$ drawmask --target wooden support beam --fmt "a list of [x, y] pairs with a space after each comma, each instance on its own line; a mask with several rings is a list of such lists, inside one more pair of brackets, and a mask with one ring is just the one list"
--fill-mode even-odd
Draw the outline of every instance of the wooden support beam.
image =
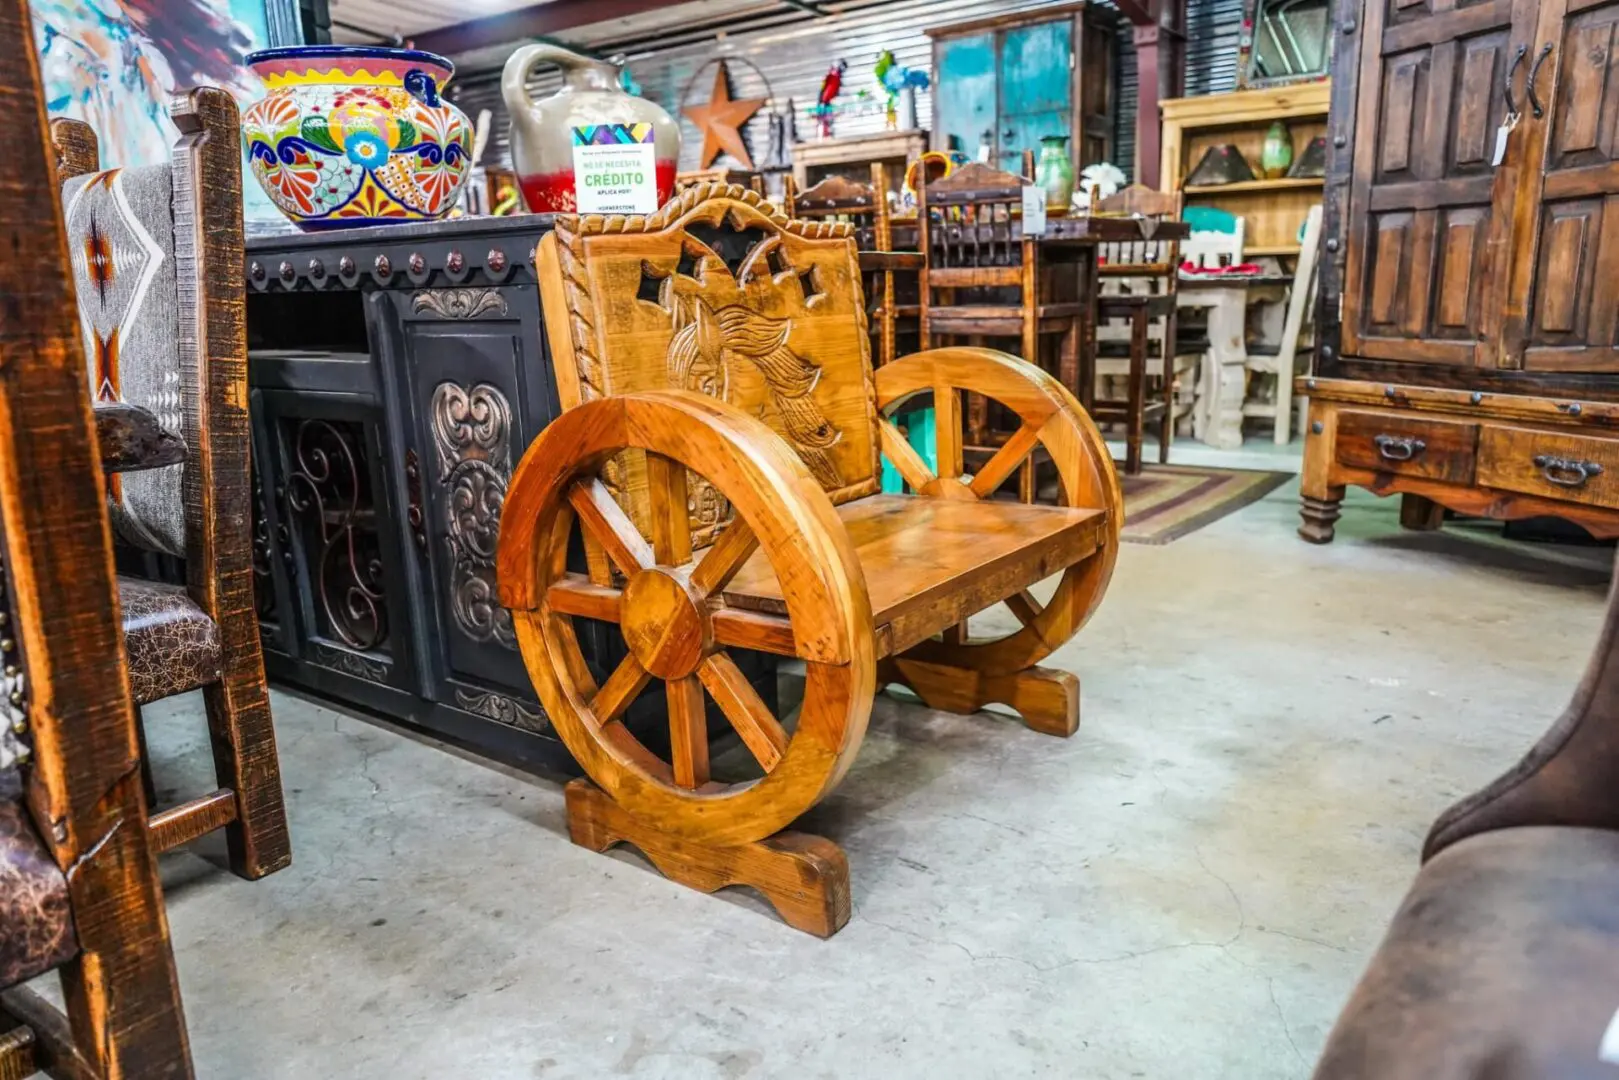
[[237, 802], [235, 792], [228, 789], [222, 789], [152, 815], [147, 825], [154, 846], [159, 852], [167, 851], [208, 834], [237, 820]]
[[642, 14], [666, 6], [661, 0], [553, 0], [504, 13], [474, 19], [414, 36], [411, 41], [414, 48], [451, 56], [484, 47], [519, 42], [527, 39], [554, 34], [576, 27]]
[[1161, 146], [1162, 124], [1160, 105], [1161, 100], [1182, 96], [1184, 84], [1184, 37], [1186, 0], [1145, 0], [1119, 0], [1119, 7], [1131, 18], [1137, 54], [1138, 93], [1134, 172], [1136, 182], [1153, 189], [1161, 187]]

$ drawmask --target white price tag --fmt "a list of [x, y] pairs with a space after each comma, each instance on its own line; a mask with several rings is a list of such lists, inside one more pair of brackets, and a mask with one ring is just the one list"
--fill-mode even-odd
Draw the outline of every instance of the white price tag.
[[1024, 235], [1041, 236], [1047, 232], [1046, 200], [1046, 191], [1038, 186], [1027, 185], [1022, 188], [1022, 227]]
[[652, 124], [600, 124], [573, 128], [573, 161], [577, 211], [584, 213], [651, 213], [658, 208]]
[[1507, 150], [1510, 135], [1519, 122], [1520, 114], [1513, 112], [1508, 114], [1497, 130], [1492, 159], [1492, 167], [1499, 167], [1504, 160]]

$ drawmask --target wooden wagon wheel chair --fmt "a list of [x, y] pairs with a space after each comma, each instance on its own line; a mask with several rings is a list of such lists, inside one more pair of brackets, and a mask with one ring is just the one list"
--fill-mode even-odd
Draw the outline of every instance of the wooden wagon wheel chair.
[[[758, 887], [792, 925], [827, 936], [849, 918], [847, 860], [829, 839], [782, 831], [838, 784], [860, 747], [876, 690], [890, 681], [908, 685], [934, 707], [969, 713], [994, 700], [1013, 705], [1035, 729], [1069, 735], [1078, 721], [1078, 679], [1034, 666], [1078, 630], [1103, 596], [1116, 555], [1123, 500], [1103, 441], [1072, 395], [1038, 368], [989, 349], [951, 348], [906, 357], [872, 374], [853, 231], [845, 224], [788, 221], [745, 188], [715, 184], [689, 189], [652, 216], [561, 217], [537, 254], [564, 412], [527, 450], [503, 510], [498, 577], [530, 674], [560, 736], [590, 777], [567, 787], [573, 840], [598, 850], [630, 841], [669, 877], [708, 891], [733, 883]], [[974, 476], [962, 474], [958, 394], [969, 388], [999, 400], [1023, 420], [1016, 436]], [[796, 725], [778, 718], [729, 655], [737, 647], [802, 659], [807, 677]], [[1064, 498], [1057, 507], [987, 499], [1038, 445], [1057, 463]], [[935, 395], [941, 466], [934, 476], [883, 413], [926, 391]], [[705, 692], [757, 762], [757, 776], [723, 781], [710, 775]], [[587, 667], [572, 626], [577, 616], [618, 624], [629, 654], [599, 682]], [[626, 707], [659, 680], [671, 723], [668, 758], [640, 741], [621, 720]], [[998, 641], [970, 641], [963, 632], [967, 617], [1005, 599], [1023, 627]], [[886, 453], [917, 494], [881, 495], [879, 461]], [[1027, 587], [1063, 571], [1053, 599], [1041, 606]], [[588, 574], [569, 568], [570, 536], [584, 536]]]

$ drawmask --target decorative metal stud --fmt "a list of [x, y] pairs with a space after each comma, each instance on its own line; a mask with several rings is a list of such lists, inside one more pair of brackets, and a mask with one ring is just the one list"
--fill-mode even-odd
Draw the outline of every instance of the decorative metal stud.
[[344, 276], [350, 276], [354, 274], [356, 268], [353, 258], [347, 255], [343, 255], [339, 261], [339, 273]]
[[1310, 391], [1314, 391], [1317, 386], [1317, 381], [1314, 377], [1306, 379], [1306, 388]]
[[9, 613], [0, 609], [0, 626], [8, 625], [10, 621]]
[[1340, 240], [1336, 237], [1331, 237], [1326, 240], [1325, 246], [1329, 252], [1338, 252], [1340, 245]]
[[283, 282], [290, 284], [296, 279], [296, 271], [292, 264], [288, 261], [282, 261], [279, 266], [278, 270], [279, 276]]
[[446, 257], [445, 266], [447, 271], [452, 274], [460, 274], [464, 268], [465, 263], [462, 253], [458, 250], [451, 250]]
[[409, 257], [408, 262], [409, 269], [412, 274], [419, 275], [423, 273], [426, 267], [425, 260], [420, 253], [412, 252]]
[[1324, 424], [1320, 421], [1315, 421], [1311, 423], [1311, 433], [1318, 435], [1322, 434], [1324, 430]]
[[26, 721], [22, 720], [18, 720], [13, 722], [11, 731], [19, 736], [27, 735], [28, 730], [28, 725]]
[[1347, 136], [1341, 133], [1333, 135], [1333, 145], [1338, 148], [1342, 148], [1346, 146], [1348, 141]]
[[1470, 399], [1471, 403], [1475, 405], [1481, 404], [1484, 396], [1482, 392], [1478, 391], [1471, 392]]
[[9, 700], [12, 705], [20, 707], [24, 701], [24, 695], [20, 689], [14, 689], [9, 696]]
[[308, 264], [308, 272], [312, 278], [317, 278], [324, 277], [325, 273], [325, 268], [322, 260], [313, 257]]
[[1392, 385], [1385, 386], [1385, 397], [1392, 399], [1396, 396], [1396, 388]]
[[1357, 21], [1353, 18], [1346, 18], [1341, 25], [1342, 34], [1349, 35], [1354, 33], [1357, 28]]
[[1576, 402], [1569, 405], [1567, 411], [1570, 416], [1580, 416], [1583, 410], [1581, 404]]
[[1329, 361], [1334, 355], [1334, 349], [1330, 346], [1322, 346], [1319, 351], [1322, 358]]
[[256, 282], [262, 282], [266, 276], [266, 272], [264, 267], [259, 261], [255, 261], [250, 264], [249, 273], [250, 278]]
[[385, 254], [379, 254], [374, 261], [375, 274], [385, 278], [390, 276], [392, 272], [391, 262]]
[[503, 250], [496, 248], [489, 251], [486, 256], [486, 263], [490, 271], [496, 274], [502, 273], [507, 265], [507, 258]]
[[7, 653], [14, 651], [16, 647], [16, 642], [13, 638], [8, 637], [4, 638], [0, 638], [0, 652]]

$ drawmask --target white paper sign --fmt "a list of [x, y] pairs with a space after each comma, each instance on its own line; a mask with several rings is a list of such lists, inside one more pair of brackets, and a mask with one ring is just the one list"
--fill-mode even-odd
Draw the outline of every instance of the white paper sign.
[[1024, 235], [1041, 236], [1047, 232], [1046, 203], [1046, 191], [1038, 186], [1027, 185], [1022, 188], [1022, 227]]
[[[652, 124], [635, 125], [601, 125], [573, 128], [573, 160], [577, 210], [584, 213], [650, 213], [658, 209]], [[627, 141], [639, 135], [642, 141]]]

